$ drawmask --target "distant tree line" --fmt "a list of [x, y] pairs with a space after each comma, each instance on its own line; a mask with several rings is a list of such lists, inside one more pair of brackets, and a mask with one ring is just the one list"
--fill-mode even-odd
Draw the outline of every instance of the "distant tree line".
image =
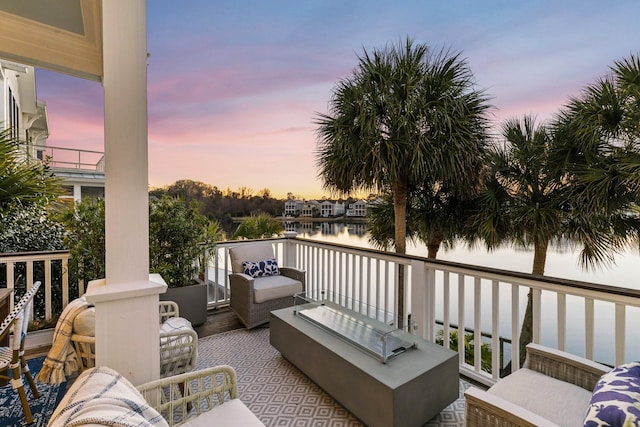
[[215, 186], [192, 180], [179, 180], [172, 184], [161, 188], [151, 190], [148, 196], [160, 198], [164, 195], [181, 198], [188, 204], [194, 199], [199, 203], [202, 214], [206, 216], [211, 220], [218, 221], [229, 236], [233, 234], [234, 227], [232, 217], [247, 217], [262, 213], [274, 216], [283, 215], [285, 200], [272, 197], [270, 190], [265, 188], [256, 192], [246, 186], [235, 190], [228, 189], [222, 190]]

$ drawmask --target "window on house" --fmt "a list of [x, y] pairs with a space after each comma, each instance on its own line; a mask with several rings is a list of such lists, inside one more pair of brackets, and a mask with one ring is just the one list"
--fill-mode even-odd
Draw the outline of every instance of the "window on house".
[[15, 139], [19, 138], [19, 124], [20, 119], [19, 108], [12, 91], [9, 87], [8, 95], [9, 99], [9, 120], [10, 136]]

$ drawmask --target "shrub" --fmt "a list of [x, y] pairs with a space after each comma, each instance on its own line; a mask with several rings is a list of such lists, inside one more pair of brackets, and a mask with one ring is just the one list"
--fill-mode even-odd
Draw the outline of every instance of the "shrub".
[[63, 239], [65, 234], [64, 226], [50, 215], [45, 204], [42, 200], [41, 202], [24, 205], [20, 203], [14, 203], [4, 211], [0, 211], [0, 253], [10, 252], [52, 251], [64, 249]]

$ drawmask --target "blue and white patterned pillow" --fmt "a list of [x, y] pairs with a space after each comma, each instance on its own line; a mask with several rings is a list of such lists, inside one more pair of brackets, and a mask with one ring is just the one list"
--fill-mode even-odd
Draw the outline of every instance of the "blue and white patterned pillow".
[[243, 273], [255, 278], [267, 276], [279, 275], [280, 273], [276, 259], [268, 259], [270, 260], [258, 261], [242, 261]]
[[612, 427], [635, 426], [640, 425], [640, 361], [622, 365], [603, 375], [595, 385], [585, 419], [584, 427], [598, 427], [605, 426]]

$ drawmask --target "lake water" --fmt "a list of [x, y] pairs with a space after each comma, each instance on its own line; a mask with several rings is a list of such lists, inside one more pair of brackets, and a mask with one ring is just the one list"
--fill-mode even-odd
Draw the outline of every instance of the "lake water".
[[[568, 249], [550, 248], [547, 255], [545, 272], [546, 276], [604, 284], [635, 289], [640, 289], [640, 255], [637, 249], [628, 249], [615, 257], [615, 265], [608, 267], [600, 267], [594, 271], [586, 271], [580, 267], [579, 262], [578, 251]], [[519, 250], [511, 248], [502, 248], [489, 252], [483, 248], [468, 248], [464, 243], [460, 243], [451, 249], [440, 249], [437, 258], [449, 261], [496, 268], [527, 273], [531, 272], [533, 261], [533, 250]], [[287, 226], [288, 230], [299, 232], [298, 236], [315, 240], [368, 248], [372, 247], [369, 243], [365, 224], [324, 223], [292, 223]], [[425, 244], [407, 242], [407, 254], [426, 257], [427, 251]]]

